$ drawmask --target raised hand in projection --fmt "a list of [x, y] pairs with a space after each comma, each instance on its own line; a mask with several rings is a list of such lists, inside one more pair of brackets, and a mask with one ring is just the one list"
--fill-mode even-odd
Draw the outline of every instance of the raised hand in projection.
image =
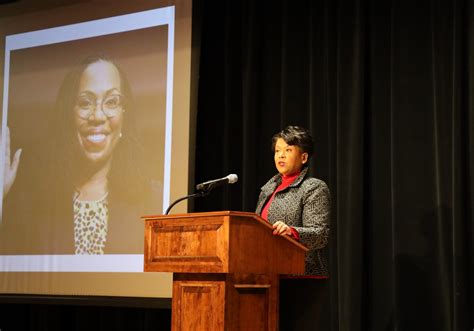
[[22, 149], [18, 149], [13, 156], [13, 159], [11, 159], [10, 144], [10, 131], [7, 125], [6, 130], [6, 137], [4, 165], [4, 172], [3, 195], [3, 199], [7, 195], [13, 184], [16, 178], [18, 168], [22, 151]]

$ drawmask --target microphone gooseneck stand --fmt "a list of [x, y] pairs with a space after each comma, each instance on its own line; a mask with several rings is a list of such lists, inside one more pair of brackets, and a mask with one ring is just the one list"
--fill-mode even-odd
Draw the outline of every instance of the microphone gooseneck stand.
[[166, 209], [165, 214], [167, 216], [172, 207], [181, 201], [198, 197], [202, 197], [207, 196], [210, 192], [210, 190], [205, 190], [192, 194], [182, 197], [176, 200]]
[[174, 201], [165, 211], [165, 215], [169, 215], [168, 214], [172, 207], [181, 201], [188, 199], [207, 196], [210, 192], [213, 189], [224, 184], [232, 184], [238, 181], [238, 177], [236, 174], [231, 174], [223, 178], [208, 181], [197, 185], [196, 188], [198, 191], [197, 193], [191, 194], [180, 198]]

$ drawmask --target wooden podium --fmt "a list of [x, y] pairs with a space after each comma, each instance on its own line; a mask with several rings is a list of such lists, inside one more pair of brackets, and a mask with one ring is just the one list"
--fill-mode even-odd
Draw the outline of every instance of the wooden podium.
[[164, 216], [144, 216], [145, 224], [145, 235], [144, 270], [150, 272], [173, 272], [172, 325], [172, 330], [278, 330], [278, 314], [279, 274], [295, 274], [304, 272], [306, 247], [287, 236], [276, 236], [272, 234], [272, 226], [256, 214], [240, 212], [224, 211], [222, 212], [196, 213]]

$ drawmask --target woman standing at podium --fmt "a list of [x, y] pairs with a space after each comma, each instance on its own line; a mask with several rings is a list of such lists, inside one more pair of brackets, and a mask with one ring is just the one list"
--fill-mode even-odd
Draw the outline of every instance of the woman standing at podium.
[[324, 249], [327, 245], [329, 236], [330, 192], [324, 181], [308, 176], [308, 165], [313, 149], [313, 140], [311, 134], [306, 129], [296, 126], [289, 126], [272, 136], [272, 149], [274, 153], [274, 161], [278, 174], [274, 176], [262, 187], [257, 205], [256, 212], [273, 225], [274, 235], [288, 235], [303, 243], [310, 249], [306, 256], [305, 275], [284, 277], [281, 281], [280, 290], [280, 330], [311, 330], [317, 328], [317, 322], [314, 318], [319, 318], [322, 304], [327, 291], [328, 267]]

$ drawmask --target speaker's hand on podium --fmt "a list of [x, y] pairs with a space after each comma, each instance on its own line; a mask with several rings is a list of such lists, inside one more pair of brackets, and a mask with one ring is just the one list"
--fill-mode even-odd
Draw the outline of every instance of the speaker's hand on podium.
[[3, 194], [3, 199], [7, 195], [15, 181], [22, 151], [22, 149], [18, 149], [13, 156], [13, 159], [11, 159], [10, 146], [10, 132], [8, 126], [6, 128], [6, 141], [5, 148], [4, 167], [4, 171]]
[[273, 224], [273, 234], [276, 235], [293, 235], [289, 226], [283, 222], [279, 221], [278, 221]]

